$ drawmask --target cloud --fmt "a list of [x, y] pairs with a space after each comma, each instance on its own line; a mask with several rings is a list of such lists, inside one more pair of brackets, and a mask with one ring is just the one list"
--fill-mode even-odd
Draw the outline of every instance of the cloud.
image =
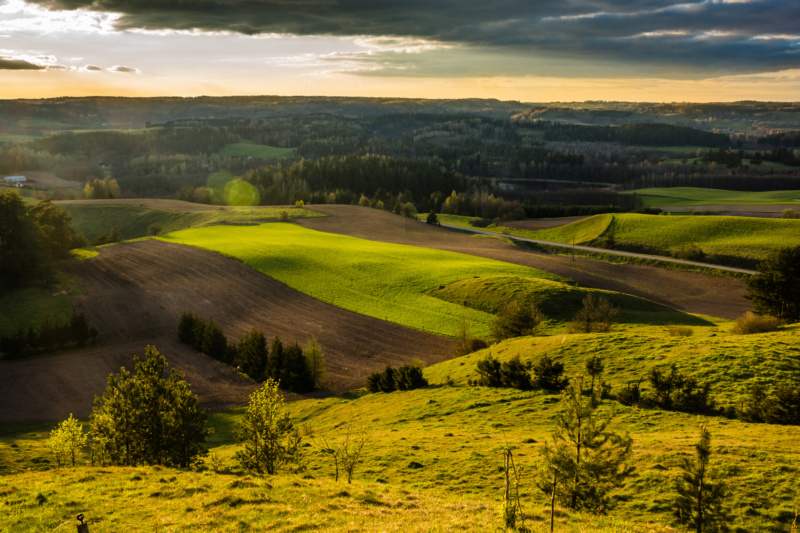
[[117, 65], [108, 69], [110, 72], [125, 73], [138, 73], [139, 71], [138, 69], [121, 66]]
[[[556, 61], [579, 61], [586, 65], [604, 65], [611, 74], [643, 68], [660, 75], [698, 77], [723, 74], [766, 72], [800, 68], [800, 20], [794, 0], [573, 0], [495, 0], [410, 0], [388, 3], [365, 0], [27, 0], [52, 10], [85, 10], [122, 14], [113, 20], [117, 30], [228, 32], [246, 34], [330, 35], [344, 37], [374, 36], [388, 40], [410, 38], [516, 57], [520, 65], [527, 63], [527, 56]], [[393, 67], [372, 65], [373, 72]]]
[[36, 64], [26, 60], [9, 57], [0, 57], [0, 70], [42, 70], [46, 68], [42, 65]]
[[90, 71], [102, 71], [103, 69], [95, 65], [93, 65], [89, 64], [85, 66], [84, 65], [83, 70]]

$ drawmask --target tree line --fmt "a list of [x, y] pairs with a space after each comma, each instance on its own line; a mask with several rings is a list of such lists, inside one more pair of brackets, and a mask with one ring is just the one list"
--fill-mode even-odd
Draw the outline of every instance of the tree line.
[[207, 321], [192, 313], [185, 311], [179, 317], [177, 331], [179, 340], [189, 345], [208, 356], [221, 362], [236, 367], [255, 381], [260, 383], [271, 379], [280, 384], [281, 389], [298, 393], [310, 392], [321, 385], [326, 369], [321, 347], [315, 338], [309, 339], [304, 350], [297, 342], [286, 345], [276, 335], [269, 346], [265, 335], [255, 327], [237, 344], [229, 341], [212, 317]]
[[95, 344], [99, 332], [90, 325], [82, 313], [76, 313], [67, 323], [57, 324], [46, 321], [36, 330], [32, 328], [19, 328], [11, 334], [0, 336], [0, 350], [6, 359], [15, 359], [38, 354], [88, 346]]

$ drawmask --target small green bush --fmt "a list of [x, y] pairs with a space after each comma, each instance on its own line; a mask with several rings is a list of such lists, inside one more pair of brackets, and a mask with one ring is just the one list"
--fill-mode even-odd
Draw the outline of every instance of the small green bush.
[[763, 333], [777, 330], [781, 324], [778, 318], [770, 316], [760, 316], [748, 311], [747, 313], [739, 318], [729, 332], [738, 335]]
[[668, 335], [671, 336], [692, 336], [694, 331], [693, 329], [687, 326], [674, 325], [670, 325], [667, 327]]

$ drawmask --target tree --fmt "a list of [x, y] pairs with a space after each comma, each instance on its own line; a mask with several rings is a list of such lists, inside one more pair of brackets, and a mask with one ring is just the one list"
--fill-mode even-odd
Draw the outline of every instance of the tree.
[[197, 398], [191, 391], [183, 376], [172, 368], [167, 375], [167, 360], [154, 346], [147, 346], [146, 359], [142, 360], [135, 356], [135, 375], [131, 374], [122, 368], [118, 376], [109, 376], [108, 385], [102, 396], [96, 398], [91, 418], [91, 431], [97, 452], [114, 464], [130, 466], [142, 463], [170, 465], [186, 468], [194, 464], [207, 453], [204, 443], [210, 432], [206, 427], [207, 411], [200, 407]]
[[34, 217], [17, 192], [11, 190], [0, 193], [0, 285], [18, 286], [36, 280], [49, 280], [52, 274], [52, 261], [43, 242], [43, 234]]
[[675, 513], [680, 523], [699, 533], [712, 530], [725, 530], [724, 511], [723, 505], [726, 494], [725, 485], [721, 482], [712, 482], [709, 467], [709, 461], [711, 453], [710, 442], [710, 434], [706, 427], [702, 425], [701, 430], [700, 442], [695, 446], [697, 456], [696, 460], [684, 459], [681, 468], [683, 472], [677, 482], [675, 503]]
[[561, 391], [566, 385], [566, 381], [563, 377], [564, 367], [563, 363], [557, 361], [545, 354], [543, 354], [532, 367], [534, 374], [534, 381], [537, 386], [543, 389], [551, 391]]
[[327, 453], [333, 458], [335, 470], [335, 481], [339, 481], [340, 465], [347, 476], [348, 483], [350, 485], [355, 468], [362, 460], [362, 454], [369, 441], [370, 436], [364, 428], [354, 429], [352, 425], [347, 423], [344, 436], [340, 442], [336, 442], [330, 443], [323, 435], [323, 453]]
[[583, 300], [581, 309], [575, 315], [569, 325], [569, 332], [580, 333], [605, 332], [610, 331], [618, 313], [618, 308], [614, 307], [605, 295], [596, 297], [589, 293]]
[[430, 225], [440, 225], [437, 214], [435, 210], [431, 210], [427, 216], [426, 219], [426, 223]]
[[265, 336], [260, 330], [253, 328], [247, 335], [240, 340], [237, 350], [236, 364], [242, 371], [253, 379], [258, 382], [262, 382], [267, 378], [266, 373], [268, 354], [267, 341]]
[[551, 496], [553, 504], [557, 500], [574, 510], [584, 509], [594, 513], [605, 512], [611, 504], [610, 493], [612, 489], [622, 484], [633, 469], [627, 463], [631, 454], [632, 439], [628, 436], [620, 436], [607, 430], [614, 414], [613, 408], [602, 418], [596, 412], [600, 399], [594, 394], [583, 396], [583, 376], [577, 376], [563, 392], [557, 428], [552, 437], [552, 443], [545, 443], [542, 454], [544, 463], [537, 473], [537, 485], [542, 491]]
[[314, 387], [316, 388], [320, 387], [327, 371], [325, 361], [320, 344], [313, 335], [307, 342], [304, 352], [304, 356], [306, 360], [308, 368], [310, 372]]
[[55, 455], [57, 463], [59, 467], [64, 463], [67, 458], [71, 459], [72, 466], [74, 467], [77, 452], [86, 444], [88, 435], [83, 432], [83, 428], [79, 421], [77, 421], [70, 412], [69, 418], [61, 422], [56, 429], [52, 430], [48, 441], [48, 445]]
[[745, 296], [752, 302], [757, 313], [771, 315], [790, 322], [800, 321], [800, 245], [789, 248], [784, 248], [772, 254], [757, 264], [757, 274], [749, 279], [747, 283], [748, 294]]
[[243, 468], [257, 472], [273, 475], [285, 464], [294, 460], [297, 456], [300, 444], [300, 436], [286, 410], [278, 382], [269, 377], [262, 386], [251, 394], [248, 405], [236, 437], [243, 446], [243, 450], [237, 452], [236, 457]]
[[596, 355], [594, 355], [585, 361], [585, 367], [587, 372], [591, 377], [591, 390], [594, 391], [595, 387], [595, 379], [600, 376], [601, 376], [604, 370], [604, 366], [602, 358]]
[[495, 317], [492, 322], [490, 332], [492, 339], [498, 341], [510, 338], [529, 335], [537, 335], [545, 318], [539, 307], [530, 302], [521, 302], [517, 300], [511, 300]]
[[226, 363], [231, 362], [227, 360], [228, 350], [228, 344], [227, 339], [221, 329], [216, 323], [212, 317], [204, 326], [202, 338], [201, 351], [208, 356], [216, 360]]

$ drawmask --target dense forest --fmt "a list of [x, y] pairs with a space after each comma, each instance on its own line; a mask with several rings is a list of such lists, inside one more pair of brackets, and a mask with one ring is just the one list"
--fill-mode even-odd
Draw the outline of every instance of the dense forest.
[[[237, 97], [229, 98], [71, 98], [30, 101], [0, 101], [0, 172], [8, 174], [45, 170], [82, 185], [113, 177], [122, 196], [179, 198], [210, 203], [221, 202], [219, 176], [240, 177], [256, 186], [261, 204], [318, 203], [358, 203], [403, 212], [451, 209], [460, 214], [510, 216], [548, 216], [637, 209], [636, 200], [616, 194], [619, 190], [644, 187], [695, 186], [747, 191], [800, 188], [800, 159], [796, 150], [800, 137], [800, 105], [779, 103], [740, 102], [733, 104], [636, 104], [593, 102], [542, 106], [492, 100], [399, 100], [363, 98], [315, 98]], [[501, 209], [484, 209], [488, 196], [508, 203]], [[454, 192], [460, 200], [444, 205]]]

